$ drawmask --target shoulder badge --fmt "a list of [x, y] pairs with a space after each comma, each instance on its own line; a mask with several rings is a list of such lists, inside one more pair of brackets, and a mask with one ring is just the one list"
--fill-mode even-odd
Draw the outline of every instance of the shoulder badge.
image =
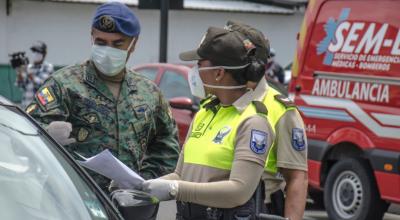
[[275, 95], [274, 98], [279, 102], [285, 106], [287, 108], [292, 107], [296, 107], [296, 106], [292, 100], [291, 100], [287, 97], [283, 95], [279, 94], [277, 95]]
[[37, 93], [36, 95], [41, 105], [46, 106], [46, 105], [55, 101], [55, 98], [52, 91], [50, 87], [44, 87], [43, 89], [38, 92]]
[[292, 131], [292, 146], [295, 150], [300, 151], [306, 150], [305, 149], [305, 141], [304, 130], [300, 128], [293, 128]]
[[218, 144], [222, 144], [222, 142], [224, 138], [231, 130], [232, 129], [228, 126], [224, 126], [221, 130], [219, 130], [217, 134], [213, 140], [214, 143]]
[[257, 154], [264, 154], [266, 151], [267, 146], [267, 142], [268, 134], [265, 132], [258, 130], [254, 130], [254, 128], [251, 132], [250, 147], [253, 152]]

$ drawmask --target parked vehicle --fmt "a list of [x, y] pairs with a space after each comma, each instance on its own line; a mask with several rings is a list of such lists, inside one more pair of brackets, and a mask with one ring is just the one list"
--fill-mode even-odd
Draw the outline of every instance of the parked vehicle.
[[72, 158], [72, 157], [26, 114], [20, 109], [0, 99], [0, 180], [1, 184], [0, 191], [0, 219], [16, 219], [122, 219], [122, 217], [88, 175]]
[[309, 183], [311, 188], [323, 191], [323, 200], [330, 219], [340, 220], [345, 219], [359, 220], [372, 219], [382, 219], [382, 215], [386, 212], [389, 203], [400, 203], [400, 29], [400, 1], [378, 0], [374, 1], [360, 0], [316, 0], [309, 3], [299, 37], [297, 51], [292, 68], [292, 79], [289, 89], [290, 96], [301, 110], [306, 125], [309, 147]]
[[177, 124], [179, 132], [179, 141], [181, 147], [184, 142], [190, 125], [195, 113], [198, 109], [199, 103], [200, 100], [192, 95], [190, 89], [188, 81], [188, 73], [190, 69], [188, 66], [175, 64], [155, 63], [147, 64], [137, 66], [133, 68], [134, 71], [153, 81], [158, 85], [166, 99], [168, 99], [172, 108], [172, 114]]

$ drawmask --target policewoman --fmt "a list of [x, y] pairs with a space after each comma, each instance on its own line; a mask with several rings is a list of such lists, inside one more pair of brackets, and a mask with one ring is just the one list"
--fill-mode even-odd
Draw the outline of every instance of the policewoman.
[[180, 54], [180, 58], [185, 61], [197, 60], [197, 65], [189, 72], [189, 81], [193, 95], [204, 98], [208, 95], [213, 95], [203, 101], [199, 111], [194, 118], [176, 168], [175, 172], [157, 179], [150, 180], [143, 182], [143, 189], [163, 201], [177, 199], [177, 219], [255, 219], [255, 202], [254, 193], [260, 181], [269, 149], [274, 138], [274, 134], [267, 117], [268, 111], [263, 103], [255, 100], [261, 100], [264, 95], [264, 91], [255, 92], [246, 88], [247, 81], [259, 81], [263, 76], [263, 63], [255, 58], [254, 53], [256, 48], [253, 43], [240, 32], [214, 27], [210, 27], [202, 40], [198, 49]]

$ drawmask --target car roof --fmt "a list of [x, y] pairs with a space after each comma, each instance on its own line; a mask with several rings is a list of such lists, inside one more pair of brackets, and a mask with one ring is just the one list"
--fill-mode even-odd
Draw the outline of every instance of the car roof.
[[14, 105], [15, 104], [6, 98], [0, 95], [0, 104], [10, 105]]

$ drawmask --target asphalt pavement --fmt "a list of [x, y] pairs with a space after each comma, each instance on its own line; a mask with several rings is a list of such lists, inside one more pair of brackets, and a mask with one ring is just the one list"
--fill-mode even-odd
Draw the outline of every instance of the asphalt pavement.
[[[176, 208], [175, 201], [168, 201], [170, 202], [165, 202], [161, 203], [158, 215], [157, 220], [174, 220], [175, 218]], [[322, 210], [306, 210], [304, 217], [304, 220], [329, 220], [326, 211]], [[400, 220], [400, 206], [396, 205], [392, 205], [389, 209], [390, 213], [386, 213], [383, 219], [384, 220]]]

